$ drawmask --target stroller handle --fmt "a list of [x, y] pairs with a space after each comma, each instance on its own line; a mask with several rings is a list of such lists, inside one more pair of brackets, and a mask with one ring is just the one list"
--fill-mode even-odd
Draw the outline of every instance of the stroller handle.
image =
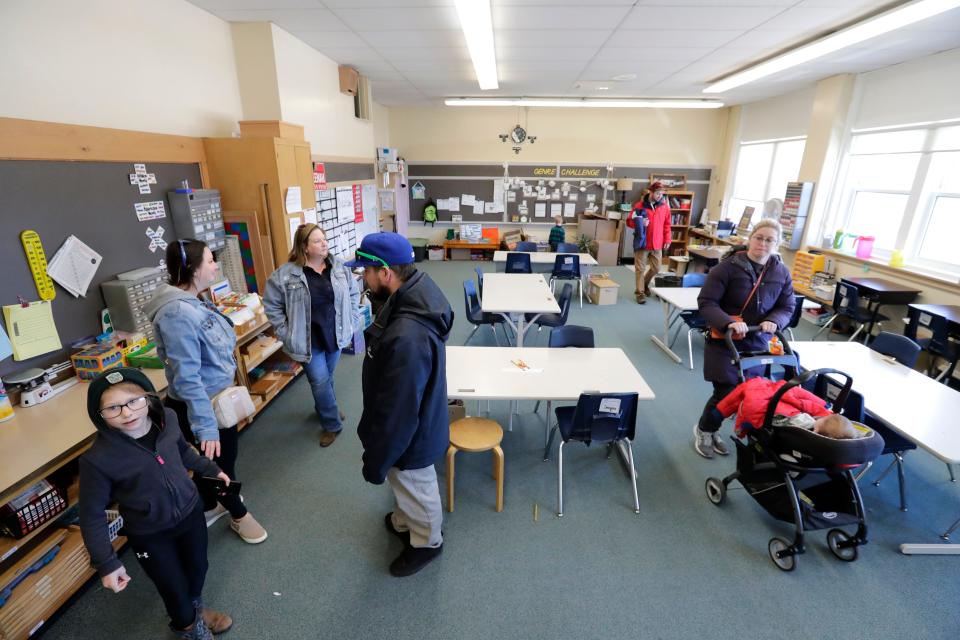
[[770, 427], [778, 405], [781, 398], [792, 389], [805, 383], [823, 374], [834, 374], [845, 377], [845, 381], [841, 390], [833, 402], [833, 406], [842, 409], [845, 405], [847, 398], [852, 387], [852, 377], [848, 374], [832, 368], [823, 368], [807, 371], [793, 378], [783, 385], [775, 392], [768, 405], [763, 424], [764, 428]]
[[[732, 356], [735, 363], [740, 363], [741, 355], [734, 342], [733, 337], [734, 334], [733, 329], [728, 327], [725, 332], [724, 339], [726, 345]], [[794, 355], [792, 348], [787, 339], [779, 328], [774, 333], [779, 339], [784, 348], [784, 355], [790, 356]], [[748, 325], [747, 329], [747, 333], [756, 333], [761, 331], [759, 325]]]

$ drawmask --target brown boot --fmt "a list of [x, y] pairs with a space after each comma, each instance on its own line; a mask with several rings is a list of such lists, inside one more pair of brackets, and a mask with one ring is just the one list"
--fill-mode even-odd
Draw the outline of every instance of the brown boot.
[[636, 294], [636, 300], [637, 304], [645, 304], [646, 302], [646, 297], [643, 293], [640, 293]]
[[334, 432], [326, 431], [322, 431], [319, 438], [319, 446], [322, 448], [330, 447], [336, 439], [340, 433], [339, 431]]
[[205, 624], [213, 634], [220, 634], [225, 632], [232, 627], [232, 619], [228, 614], [210, 609], [202, 608], [202, 616]]

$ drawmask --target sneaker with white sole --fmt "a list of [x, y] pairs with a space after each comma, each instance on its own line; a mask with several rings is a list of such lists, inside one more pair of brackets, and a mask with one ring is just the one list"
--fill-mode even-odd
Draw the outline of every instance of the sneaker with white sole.
[[693, 428], [694, 434], [694, 438], [693, 445], [696, 452], [703, 457], [710, 459], [714, 457], [713, 444], [713, 434], [706, 432], [700, 431], [696, 423]]
[[720, 455], [725, 456], [730, 455], [730, 450], [724, 442], [718, 431], [712, 434], [712, 445], [714, 452]]
[[218, 502], [215, 508], [204, 512], [204, 514], [206, 521], [206, 526], [209, 528], [216, 522], [225, 516], [230, 512]]
[[245, 542], [252, 544], [257, 544], [262, 542], [267, 539], [268, 535], [264, 528], [254, 519], [252, 515], [248, 512], [244, 517], [238, 520], [231, 519], [230, 524], [231, 529]]

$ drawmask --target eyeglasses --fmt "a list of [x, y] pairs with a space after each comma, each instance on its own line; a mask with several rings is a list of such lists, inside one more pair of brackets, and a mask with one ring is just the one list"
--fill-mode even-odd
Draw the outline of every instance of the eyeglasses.
[[124, 407], [130, 410], [130, 412], [134, 412], [144, 408], [148, 402], [148, 396], [145, 395], [134, 398], [123, 404], [113, 405], [106, 406], [99, 410], [99, 415], [106, 419], [112, 419], [120, 416]]
[[381, 258], [374, 255], [357, 250], [356, 253], [358, 256], [381, 263], [385, 268], [389, 268], [390, 266], [386, 261]]
[[777, 244], [777, 238], [759, 236], [754, 236], [750, 239], [765, 244]]

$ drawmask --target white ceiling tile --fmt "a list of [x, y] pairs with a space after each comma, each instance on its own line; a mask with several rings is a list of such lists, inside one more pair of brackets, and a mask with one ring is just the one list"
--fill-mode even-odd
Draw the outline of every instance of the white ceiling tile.
[[330, 31], [345, 30], [349, 28], [331, 12], [324, 9], [274, 9], [267, 11], [252, 10], [246, 11], [227, 10], [215, 12], [218, 17], [231, 22], [272, 22], [289, 32], [298, 31]]
[[[699, 7], [722, 6], [728, 6], [734, 4], [740, 7], [788, 7], [797, 4], [798, 0], [639, 0], [637, 3], [638, 7], [643, 8], [651, 6], [695, 6]], [[858, 2], [863, 2], [866, 0], [854, 0]]]
[[597, 52], [597, 48], [571, 47], [564, 47], [559, 47], [497, 48], [497, 60], [507, 63], [514, 61], [554, 60], [587, 63]]
[[871, 11], [860, 8], [851, 8], [842, 6], [829, 8], [825, 7], [809, 7], [800, 6], [791, 8], [775, 16], [761, 25], [760, 29], [783, 30], [790, 30], [806, 36], [811, 36], [823, 31], [827, 31], [849, 22], [860, 18]]
[[412, 60], [394, 61], [390, 63], [401, 72], [429, 73], [433, 71], [455, 71], [463, 73], [473, 73], [473, 67], [470, 62], [445, 58], [440, 58], [433, 60]]
[[606, 6], [548, 7], [532, 6], [493, 6], [493, 20], [495, 29], [519, 29], [523, 30], [538, 29], [548, 30], [553, 29], [567, 30], [586, 29], [612, 29], [629, 13], [629, 7], [625, 6], [614, 7]]
[[322, 9], [325, 5], [319, 0], [189, 0], [190, 3], [213, 12], [231, 10], [258, 10], [291, 9]]
[[[455, 5], [455, 0], [403, 0], [400, 2], [397, 0], [313, 0], [320, 1], [328, 8], [333, 9], [358, 8], [391, 8], [400, 5], [404, 7], [451, 7]], [[285, 2], [288, 0], [281, 0], [280, 1]]]
[[936, 31], [940, 30], [949, 31], [960, 31], [960, 7], [927, 19], [904, 28], [917, 31]]
[[655, 62], [671, 61], [682, 62], [691, 62], [699, 59], [711, 53], [715, 48], [691, 47], [663, 47], [641, 48], [613, 47], [604, 47], [594, 58], [594, 62], [616, 62], [636, 60]]
[[438, 29], [459, 30], [460, 26], [455, 7], [438, 7], [430, 8], [414, 7], [410, 8], [394, 7], [385, 9], [361, 8], [338, 9], [334, 12], [348, 26], [355, 31], [427, 30]]
[[375, 63], [381, 63], [385, 60], [375, 51], [368, 47], [324, 47], [319, 49], [324, 55], [341, 64], [360, 65], [370, 62]]
[[495, 33], [496, 46], [508, 48], [519, 47], [532, 47], [566, 45], [582, 47], [600, 47], [610, 36], [613, 28], [601, 30], [570, 30], [554, 29], [546, 30], [524, 29], [498, 29]]
[[755, 7], [733, 6], [698, 7], [654, 6], [636, 6], [621, 26], [626, 29], [644, 29], [654, 25], [675, 29], [682, 28], [697, 30], [744, 30], [753, 28], [765, 22], [782, 11], [782, 7]]
[[768, 29], [764, 27], [751, 30], [725, 44], [725, 47], [759, 52], [771, 50], [781, 50], [806, 38], [794, 31], [781, 29]]
[[[491, 0], [492, 6], [546, 6], [550, 7], [567, 6], [575, 6], [580, 7], [586, 4], [583, 0]], [[638, 0], [603, 0], [597, 3], [608, 6], [631, 6]]]
[[458, 48], [410, 47], [375, 47], [376, 51], [392, 63], [401, 63], [405, 61], [432, 61], [438, 58], [444, 58], [469, 62], [470, 58], [469, 52], [466, 47]]
[[347, 47], [358, 48], [366, 48], [369, 46], [358, 35], [350, 31], [305, 31], [303, 32], [292, 32], [295, 37], [305, 43], [321, 51], [325, 48], [343, 48]]
[[506, 70], [525, 71], [536, 71], [569, 70], [572, 68], [576, 70], [583, 65], [577, 64], [572, 64], [569, 60], [551, 58], [539, 60], [512, 60], [510, 61], [498, 60], [498, 71], [502, 73]]
[[697, 30], [677, 29], [671, 26], [661, 29], [620, 29], [615, 32], [607, 43], [608, 46], [625, 47], [673, 47], [687, 45], [702, 47], [715, 47], [725, 45], [745, 32], [741, 30]]
[[417, 30], [393, 31], [370, 31], [362, 30], [358, 32], [359, 36], [376, 48], [387, 47], [466, 47], [465, 39], [461, 30]]
[[626, 60], [621, 63], [617, 63], [609, 61], [597, 62], [592, 63], [582, 71], [581, 77], [595, 79], [608, 79], [620, 75], [633, 73], [639, 75], [645, 76], [653, 74], [672, 73], [685, 67], [689, 63], [674, 61], [666, 61], [656, 62], [640, 60]]

